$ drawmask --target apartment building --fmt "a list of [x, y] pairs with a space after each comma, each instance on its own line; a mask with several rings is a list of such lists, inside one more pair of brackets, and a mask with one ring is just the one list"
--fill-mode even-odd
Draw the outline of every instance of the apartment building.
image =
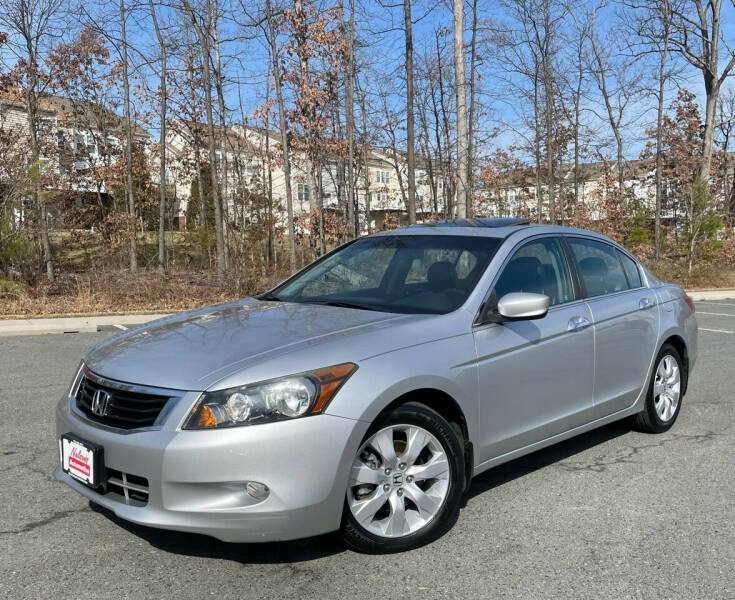
[[[256, 127], [236, 125], [223, 130], [215, 126], [215, 155], [222, 194], [229, 212], [236, 217], [238, 199], [245, 191], [272, 197], [277, 216], [286, 216], [286, 180], [282, 162], [281, 139], [279, 132]], [[380, 229], [406, 220], [407, 167], [404, 154], [375, 149], [356, 163], [356, 193], [362, 231]], [[209, 164], [209, 147], [206, 127], [202, 124], [179, 122], [171, 126], [167, 144], [171, 164], [169, 176], [175, 183], [177, 203], [176, 224], [183, 229], [189, 203], [198, 201], [191, 197], [192, 184], [197, 178], [197, 171]], [[293, 151], [291, 157], [291, 185], [294, 215], [298, 216], [316, 208], [319, 203], [309, 160], [301, 152]], [[417, 213], [420, 218], [443, 212], [445, 194], [443, 178], [427, 174], [432, 166], [425, 160], [418, 157], [416, 174], [417, 190]], [[321, 192], [321, 205], [328, 211], [343, 212], [340, 200], [345, 198], [344, 183], [345, 174], [340, 173], [340, 164], [336, 156], [327, 156], [317, 177], [317, 186]]]
[[[63, 204], [81, 206], [87, 202], [107, 200], [109, 195], [105, 182], [96, 170], [114, 167], [122, 155], [125, 132], [123, 119], [110, 110], [99, 105], [48, 94], [39, 94], [37, 133], [40, 149], [39, 175], [43, 189], [58, 198], [63, 198]], [[26, 168], [30, 166], [30, 132], [24, 93], [20, 88], [10, 88], [0, 92], [0, 129], [7, 140], [11, 140], [18, 163], [26, 162]], [[151, 136], [139, 124], [133, 124], [133, 138], [144, 147]], [[51, 226], [64, 226], [63, 217], [52, 202], [49, 206], [49, 217]], [[17, 209], [21, 219], [25, 201]], [[0, 173], [0, 178], [13, 176], [9, 173]]]

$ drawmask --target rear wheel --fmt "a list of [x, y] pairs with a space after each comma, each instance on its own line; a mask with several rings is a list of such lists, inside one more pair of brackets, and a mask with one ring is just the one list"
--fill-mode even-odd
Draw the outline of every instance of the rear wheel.
[[422, 404], [411, 402], [400, 406], [379, 418], [370, 429], [359, 449], [353, 463], [346, 496], [342, 527], [342, 537], [349, 546], [359, 551], [373, 553], [399, 552], [420, 546], [437, 538], [451, 527], [457, 516], [465, 478], [463, 442], [455, 429], [438, 413]]
[[675, 422], [679, 414], [684, 386], [682, 361], [678, 351], [672, 346], [666, 343], [660, 350], [655, 363], [655, 368], [643, 411], [634, 418], [634, 426], [641, 431], [653, 433], [661, 433], [667, 431]]

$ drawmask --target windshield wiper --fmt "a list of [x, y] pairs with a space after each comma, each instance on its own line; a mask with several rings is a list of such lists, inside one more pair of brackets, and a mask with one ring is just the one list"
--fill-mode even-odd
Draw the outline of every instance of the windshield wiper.
[[365, 310], [381, 312], [380, 309], [375, 308], [355, 303], [343, 301], [338, 301], [311, 301], [307, 303], [323, 305], [346, 308]]
[[284, 302], [281, 298], [276, 295], [272, 293], [266, 293], [256, 296], [257, 300], [271, 301]]

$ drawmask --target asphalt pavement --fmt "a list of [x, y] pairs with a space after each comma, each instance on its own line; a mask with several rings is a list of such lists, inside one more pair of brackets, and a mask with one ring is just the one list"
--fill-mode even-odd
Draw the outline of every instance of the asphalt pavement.
[[156, 530], [127, 524], [52, 479], [58, 453], [54, 429], [54, 407], [84, 352], [111, 332], [0, 338], [0, 598], [366, 598], [632, 598], [735, 599], [735, 400], [731, 389], [735, 370], [735, 299], [696, 303], [700, 330], [700, 355], [677, 423], [669, 432], [657, 436], [633, 432], [624, 424], [613, 424], [487, 472], [475, 480], [455, 528], [430, 546], [399, 555], [365, 556], [344, 549], [333, 535], [295, 542], [259, 545], [230, 545], [202, 536]]

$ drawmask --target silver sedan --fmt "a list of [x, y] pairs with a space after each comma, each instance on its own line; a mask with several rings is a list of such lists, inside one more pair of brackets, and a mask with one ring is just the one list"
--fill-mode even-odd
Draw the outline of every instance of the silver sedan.
[[124, 519], [149, 526], [202, 533], [228, 542], [290, 540], [339, 530], [348, 546], [364, 552], [394, 552], [423, 545], [446, 532], [457, 518], [461, 500], [473, 476], [495, 466], [615, 420], [630, 418], [637, 428], [654, 434], [668, 430], [677, 419], [697, 352], [697, 326], [692, 302], [679, 286], [660, 282], [623, 248], [595, 232], [551, 226], [534, 226], [519, 220], [476, 219], [415, 226], [361, 238], [334, 250], [262, 296], [171, 316], [103, 341], [85, 357], [56, 413], [60, 458], [56, 478]]

